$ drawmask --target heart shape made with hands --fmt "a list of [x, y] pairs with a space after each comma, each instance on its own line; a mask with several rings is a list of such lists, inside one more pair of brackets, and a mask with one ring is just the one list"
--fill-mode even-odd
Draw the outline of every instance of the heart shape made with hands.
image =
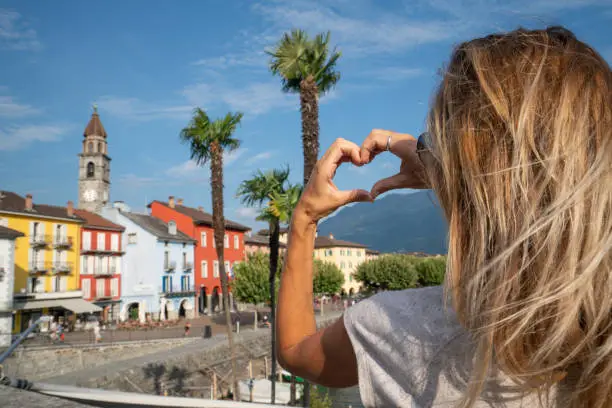
[[[411, 135], [381, 130], [373, 130], [361, 146], [344, 139], [337, 139], [321, 158], [315, 167], [298, 205], [299, 209], [303, 211], [315, 222], [328, 215], [343, 205], [354, 202], [371, 202], [379, 195], [387, 191], [402, 188], [426, 188], [424, 168], [416, 152], [416, 139]], [[370, 191], [359, 189], [345, 191], [339, 190], [333, 181], [337, 168], [343, 163], [350, 162], [354, 165], [360, 167], [371, 163], [377, 155], [387, 150], [388, 143], [390, 152], [399, 157], [401, 161], [399, 172], [392, 176], [382, 179], [375, 183]]]

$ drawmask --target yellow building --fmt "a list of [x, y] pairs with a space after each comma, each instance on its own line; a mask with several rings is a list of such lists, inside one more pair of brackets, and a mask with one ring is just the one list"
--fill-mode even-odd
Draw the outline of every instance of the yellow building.
[[0, 225], [22, 232], [24, 236], [16, 239], [15, 244], [14, 315], [13, 332], [17, 333], [25, 329], [30, 321], [34, 321], [43, 314], [66, 318], [71, 313], [85, 313], [99, 311], [98, 307], [83, 300], [79, 285], [80, 228], [83, 220], [76, 216], [71, 202], [65, 207], [38, 204], [34, 204], [31, 194], [23, 197], [11, 192], [0, 191]]
[[344, 293], [351, 295], [357, 293], [361, 288], [361, 283], [354, 279], [353, 275], [359, 265], [366, 261], [366, 253], [367, 247], [361, 244], [335, 239], [331, 233], [329, 236], [317, 236], [315, 240], [315, 251], [314, 255], [316, 259], [332, 263], [338, 266], [343, 273], [345, 277], [343, 288]]

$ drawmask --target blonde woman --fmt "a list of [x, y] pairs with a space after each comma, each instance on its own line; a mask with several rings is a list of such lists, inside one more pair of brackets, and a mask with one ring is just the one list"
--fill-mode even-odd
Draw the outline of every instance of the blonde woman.
[[[358, 384], [363, 402], [367, 407], [569, 407], [606, 408], [612, 405], [612, 73], [605, 61], [592, 49], [563, 28], [555, 27], [544, 30], [521, 30], [478, 39], [462, 44], [454, 51], [432, 105], [427, 123], [428, 132], [417, 139], [410, 135], [378, 130], [371, 133], [360, 147], [346, 140], [337, 140], [318, 163], [295, 212], [290, 229], [287, 259], [281, 282], [277, 321], [280, 364], [295, 374], [329, 387], [344, 387]], [[399, 188], [433, 188], [449, 223], [448, 268], [444, 290], [436, 287], [383, 293], [363, 301], [346, 311], [342, 319], [317, 332], [312, 305], [312, 253], [317, 221], [349, 202], [373, 200], [380, 193]], [[338, 191], [332, 180], [336, 169], [343, 161], [365, 166], [386, 150], [402, 159], [399, 173], [374, 185], [373, 190]]]

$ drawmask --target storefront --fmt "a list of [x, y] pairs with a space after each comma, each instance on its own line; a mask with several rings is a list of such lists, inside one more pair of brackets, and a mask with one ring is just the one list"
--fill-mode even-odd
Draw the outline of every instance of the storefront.
[[[78, 315], [85, 314], [100, 313], [103, 309], [98, 306], [91, 303], [87, 302], [80, 298], [67, 298], [63, 299], [47, 299], [27, 300], [23, 301], [15, 300], [15, 307], [16, 311], [15, 318], [15, 326], [21, 332], [43, 315], [53, 316], [55, 322], [75, 322]], [[48, 330], [48, 325], [41, 325], [39, 329], [43, 332]]]

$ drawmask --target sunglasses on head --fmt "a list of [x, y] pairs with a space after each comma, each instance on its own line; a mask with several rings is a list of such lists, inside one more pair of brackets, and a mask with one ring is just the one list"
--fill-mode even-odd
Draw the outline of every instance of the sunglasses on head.
[[416, 151], [418, 155], [422, 162], [421, 153], [425, 152], [430, 151], [431, 147], [431, 141], [430, 136], [428, 132], [423, 132], [418, 138], [417, 140]]

